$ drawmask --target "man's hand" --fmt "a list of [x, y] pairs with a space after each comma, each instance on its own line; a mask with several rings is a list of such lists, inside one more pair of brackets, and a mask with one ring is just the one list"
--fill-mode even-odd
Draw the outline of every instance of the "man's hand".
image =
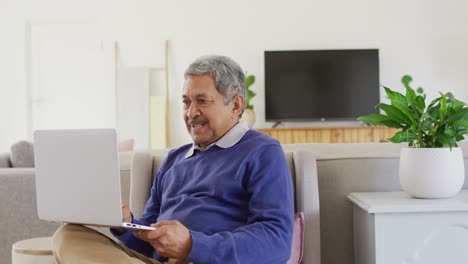
[[191, 250], [192, 246], [192, 239], [189, 230], [183, 225], [178, 221], [162, 221], [151, 225], [152, 227], [156, 227], [156, 230], [150, 231], [143, 231], [139, 230], [134, 232], [135, 236], [151, 244], [157, 251], [159, 255], [167, 257], [181, 259], [185, 259], [189, 254]]
[[132, 222], [133, 217], [132, 216], [131, 212], [126, 202], [123, 202], [122, 205], [122, 218], [123, 222]]
[[[131, 223], [133, 219], [131, 212], [128, 206], [125, 202], [122, 202], [122, 221]], [[118, 228], [113, 228], [117, 235], [121, 235], [127, 231], [125, 228], [121, 228], [117, 227]]]

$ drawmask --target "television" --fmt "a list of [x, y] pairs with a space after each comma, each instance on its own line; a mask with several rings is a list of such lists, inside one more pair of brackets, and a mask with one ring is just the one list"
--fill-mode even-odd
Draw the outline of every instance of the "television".
[[379, 49], [344, 49], [342, 50], [305, 50], [283, 51], [265, 51], [265, 121], [300, 121], [333, 120], [353, 120], [362, 115], [379, 112], [374, 106], [379, 103]]

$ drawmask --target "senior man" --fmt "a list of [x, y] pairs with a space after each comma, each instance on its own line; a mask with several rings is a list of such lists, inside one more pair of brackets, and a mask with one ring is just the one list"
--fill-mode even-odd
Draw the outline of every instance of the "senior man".
[[246, 90], [244, 82], [245, 76], [240, 66], [230, 58], [223, 56], [205, 56], [197, 59], [186, 69], [182, 100], [185, 124], [193, 142], [170, 151], [155, 178], [150, 195], [141, 218], [135, 220], [126, 204], [123, 208], [124, 221], [157, 227], [152, 231], [111, 230], [121, 243], [117, 243], [85, 227], [77, 225], [63, 225], [54, 236], [54, 254], [58, 263], [242, 263], [286, 263], [290, 256], [293, 227], [293, 192], [291, 178], [282, 148], [277, 141], [257, 131], [249, 130], [245, 123], [240, 121], [245, 105]]

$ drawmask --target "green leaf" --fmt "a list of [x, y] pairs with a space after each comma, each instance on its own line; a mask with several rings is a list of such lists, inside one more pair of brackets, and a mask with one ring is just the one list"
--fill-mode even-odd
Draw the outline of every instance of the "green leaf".
[[358, 120], [363, 122], [375, 125], [383, 125], [389, 127], [399, 128], [403, 128], [404, 126], [392, 120], [387, 116], [379, 114], [374, 113], [368, 115], [359, 117]]
[[406, 89], [406, 99], [408, 104], [413, 105], [416, 97], [416, 94], [409, 84], [412, 80], [413, 80], [411, 76], [407, 75], [403, 76], [401, 81]]
[[452, 102], [453, 106], [453, 110], [457, 110], [467, 105], [463, 102], [455, 99], [454, 98]]
[[444, 134], [451, 137], [455, 136], [456, 132], [455, 130], [450, 128], [451, 127], [446, 127], [444, 131]]
[[429, 107], [427, 109], [425, 115], [426, 113], [428, 117], [433, 120], [438, 120], [439, 118], [439, 110], [440, 106], [438, 103], [437, 105]]
[[415, 117], [417, 118], [417, 116], [414, 116], [409, 112], [411, 111], [409, 108], [407, 104], [406, 97], [400, 93], [392, 90], [390, 88], [383, 86], [386, 92], [387, 96], [390, 100], [391, 101], [391, 105], [396, 107], [397, 108], [405, 114], [411, 121], [411, 123], [415, 123]]
[[390, 141], [394, 143], [411, 142], [412, 142], [417, 139], [417, 137], [413, 132], [407, 131], [400, 131], [396, 133], [395, 134], [393, 137], [389, 138]]
[[387, 116], [375, 113], [374, 113], [358, 117], [358, 120], [361, 121], [372, 124], [375, 124], [385, 120], [388, 120], [389, 118]]
[[433, 99], [429, 105], [428, 104], [428, 108], [434, 107], [438, 102], [439, 104], [439, 102], [441, 99], [441, 97], [439, 97], [434, 99]]
[[247, 89], [255, 82], [255, 76], [253, 75], [250, 75], [246, 76], [245, 80], [245, 84]]
[[413, 111], [406, 106], [396, 102], [394, 104], [392, 101], [392, 106], [393, 106], [397, 108], [406, 116], [411, 120], [411, 124], [415, 124], [417, 119], [419, 119], [418, 115]]
[[407, 88], [406, 95], [407, 103], [411, 105], [413, 105], [416, 97], [416, 95], [415, 91], [410, 88]]
[[424, 89], [422, 87], [418, 87], [417, 89], [417, 93], [422, 94], [424, 93]]
[[[451, 92], [448, 92], [445, 94], [446, 98], [447, 98], [451, 101], [452, 101], [456, 100]], [[438, 92], [441, 94], [443, 93]]]
[[457, 110], [450, 116], [446, 119], [446, 121], [444, 122], [449, 124], [455, 121], [460, 120], [467, 120], [468, 118], [468, 108], [462, 108]]
[[409, 75], [404, 75], [401, 80], [401, 81], [405, 87], [409, 87], [409, 83], [413, 80], [411, 76]]
[[376, 105], [378, 106], [377, 107], [381, 109], [387, 114], [389, 118], [398, 123], [408, 125], [406, 126], [410, 126], [412, 122], [411, 119], [406, 116], [401, 110], [394, 106], [386, 104], [380, 103]]
[[406, 103], [406, 97], [402, 94], [398, 92], [394, 91], [387, 87], [383, 86], [386, 92], [388, 98], [393, 102], [393, 101], [404, 102]]
[[422, 114], [425, 108], [425, 104], [423, 96], [418, 95], [415, 100], [415, 104], [417, 109], [418, 109], [419, 113]]
[[447, 100], [444, 94], [443, 94], [439, 92], [441, 96], [440, 102], [439, 117], [441, 120], [445, 119], [445, 117], [447, 114]]
[[458, 121], [454, 121], [452, 124], [453, 127], [461, 127], [468, 128], [468, 121], [462, 120], [456, 120]]
[[247, 75], [247, 71], [245, 74], [246, 75], [245, 79], [246, 93], [246, 101], [245, 108], [248, 109], [252, 109], [253, 111], [253, 105], [251, 105], [251, 99], [257, 94], [251, 90], [250, 89], [249, 87], [255, 82], [255, 76], [253, 75]]
[[456, 145], [454, 138], [451, 137], [451, 136], [443, 134], [436, 136], [436, 139], [439, 143], [440, 147], [451, 147]]

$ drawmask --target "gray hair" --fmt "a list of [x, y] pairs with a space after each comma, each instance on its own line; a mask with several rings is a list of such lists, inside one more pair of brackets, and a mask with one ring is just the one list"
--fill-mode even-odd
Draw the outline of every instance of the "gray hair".
[[225, 104], [227, 104], [237, 95], [244, 97], [244, 105], [241, 114], [241, 116], [245, 108], [246, 91], [245, 82], [245, 75], [240, 65], [230, 58], [225, 56], [212, 55], [208, 55], [197, 58], [186, 70], [184, 74], [185, 79], [187, 79], [192, 75], [208, 75], [213, 78], [217, 91], [223, 95]]

